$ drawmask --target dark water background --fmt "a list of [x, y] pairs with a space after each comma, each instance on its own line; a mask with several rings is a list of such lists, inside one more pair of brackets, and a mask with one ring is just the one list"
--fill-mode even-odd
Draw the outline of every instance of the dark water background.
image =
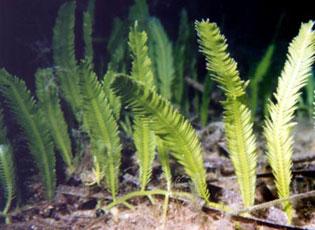
[[[290, 2], [270, 1], [261, 1], [199, 0], [149, 0], [150, 14], [160, 18], [170, 36], [175, 39], [178, 28], [179, 12], [183, 7], [187, 9], [190, 20], [193, 21], [197, 19], [208, 18], [218, 23], [221, 29], [228, 39], [234, 57], [241, 63], [240, 59], [244, 59], [244, 49], [246, 58], [253, 58], [257, 55], [261, 55], [275, 33], [275, 28], [280, 16], [284, 15], [282, 26], [279, 32], [278, 40], [286, 45], [297, 33], [300, 23], [315, 18], [315, 8], [311, 7], [312, 1], [294, 1]], [[52, 30], [58, 9], [65, 0], [0, 0], [0, 67], [4, 67], [11, 73], [25, 79], [28, 85], [33, 88], [34, 73], [38, 67], [52, 66], [52, 55], [51, 48]], [[96, 0], [96, 15], [94, 36], [106, 39], [110, 35], [112, 20], [116, 16], [126, 19], [130, 5], [134, 2], [131, 0]], [[106, 42], [94, 44], [96, 58], [103, 55], [106, 51]], [[77, 14], [84, 10], [87, 1], [77, 0]], [[80, 41], [76, 51], [80, 56]]]

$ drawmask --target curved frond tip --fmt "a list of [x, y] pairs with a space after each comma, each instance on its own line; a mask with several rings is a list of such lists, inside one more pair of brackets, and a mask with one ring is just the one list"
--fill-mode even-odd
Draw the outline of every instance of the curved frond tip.
[[154, 79], [152, 69], [152, 63], [150, 58], [147, 43], [147, 39], [148, 41], [147, 35], [145, 31], [141, 31], [139, 30], [137, 22], [135, 22], [134, 26], [131, 27], [129, 34], [129, 39], [128, 43], [131, 50], [131, 55], [133, 60], [132, 62], [132, 66], [131, 75], [134, 79], [144, 83], [145, 81], [147, 87], [154, 88]]
[[209, 20], [204, 20], [200, 21], [196, 21], [195, 26], [199, 39], [198, 41], [200, 45], [200, 52], [203, 53], [207, 61], [207, 68], [213, 75], [213, 79], [218, 82], [220, 87], [224, 90], [227, 95], [233, 97], [237, 97], [241, 96], [245, 94], [246, 82], [240, 79], [239, 73], [237, 69], [237, 65], [233, 58], [231, 58], [227, 50], [226, 38], [220, 32], [218, 26], [214, 23], [210, 23]]

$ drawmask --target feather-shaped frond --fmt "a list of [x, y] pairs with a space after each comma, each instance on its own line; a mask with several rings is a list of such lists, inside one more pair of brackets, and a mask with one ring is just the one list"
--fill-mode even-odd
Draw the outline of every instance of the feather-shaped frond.
[[154, 88], [154, 81], [151, 63], [151, 59], [149, 58], [147, 42], [147, 35], [145, 31], [139, 31], [137, 22], [136, 21], [133, 27], [132, 25], [129, 35], [129, 39], [128, 43], [131, 50], [131, 54], [133, 61], [132, 60], [132, 65], [131, 76], [136, 80], [145, 83], [147, 87]]
[[75, 1], [68, 1], [60, 7], [53, 31], [53, 58], [56, 69], [58, 79], [58, 83], [60, 84], [62, 95], [70, 105], [72, 110], [76, 116], [80, 122], [80, 113], [82, 101], [80, 96], [80, 92], [79, 77], [77, 63], [75, 56], [74, 41], [75, 43], [74, 36], [75, 12]]
[[253, 133], [253, 124], [251, 120], [251, 113], [247, 106], [238, 100], [227, 98], [224, 104], [225, 111], [224, 115], [225, 133], [226, 133], [227, 145], [230, 155], [229, 155], [234, 167], [237, 178], [239, 184], [241, 195], [243, 200], [244, 206], [248, 207], [254, 204], [256, 183], [256, 170], [257, 162], [256, 143], [256, 139]]
[[144, 190], [149, 182], [151, 178], [152, 172], [152, 166], [155, 154], [155, 137], [154, 133], [150, 128], [150, 123], [149, 119], [144, 117], [136, 116], [134, 123], [134, 130], [133, 137], [136, 148], [136, 154], [139, 166], [139, 176], [141, 189]]
[[314, 89], [313, 96], [313, 115], [312, 113], [313, 117], [313, 123], [314, 121], [313, 126], [314, 130], [315, 128], [315, 91]]
[[117, 94], [121, 96], [123, 100], [132, 106], [133, 110], [136, 114], [150, 118], [150, 127], [159, 137], [163, 139], [164, 143], [168, 149], [170, 149], [175, 158], [183, 165], [186, 172], [190, 177], [195, 185], [196, 188], [199, 195], [207, 201], [209, 196], [206, 183], [206, 174], [203, 166], [202, 151], [200, 142], [197, 135], [187, 120], [173, 108], [169, 102], [157, 94], [153, 90], [149, 89], [139, 82], [137, 82], [128, 77], [118, 76], [113, 83], [113, 87]]
[[129, 14], [129, 20], [132, 22], [136, 21], [136, 20], [140, 22], [140, 26], [142, 26], [142, 24], [144, 24], [149, 17], [149, 8], [147, 2], [147, 0], [135, 0], [133, 5], [130, 7]]
[[68, 1], [60, 7], [53, 31], [53, 53], [54, 61], [57, 66], [70, 68], [71, 69], [75, 68], [77, 64], [75, 56], [74, 46], [74, 38], [75, 8], [75, 1]]
[[[135, 120], [133, 137], [136, 148], [136, 153], [138, 161], [139, 167], [139, 173], [141, 189], [144, 190], [146, 186], [150, 180], [152, 172], [152, 164], [154, 159], [155, 153], [155, 137], [154, 133], [150, 128], [149, 120], [150, 119], [135, 115]], [[132, 67], [131, 74], [132, 78], [141, 82], [145, 84], [147, 88], [154, 89], [154, 82], [151, 63], [151, 59], [149, 58], [147, 42], [147, 35], [144, 31], [140, 32], [138, 28], [137, 20], [134, 25], [131, 29], [129, 33], [129, 39], [128, 43], [131, 50], [132, 62]]]
[[22, 129], [27, 139], [29, 148], [31, 153], [34, 158], [41, 175], [43, 184], [46, 191], [46, 195], [48, 199], [52, 199], [54, 194], [56, 184], [55, 165], [55, 157], [52, 143], [47, 126], [43, 118], [45, 115], [36, 109], [35, 102], [30, 92], [27, 88], [24, 81], [21, 80], [16, 77], [12, 76], [4, 70], [0, 70], [0, 92], [4, 97], [6, 102], [13, 113], [17, 122]]
[[92, 39], [94, 20], [94, 16], [95, 0], [89, 0], [88, 6], [86, 12], [84, 12], [83, 17], [83, 36], [85, 48], [85, 58], [86, 62], [90, 63], [91, 66], [93, 63], [93, 43]]
[[0, 144], [4, 144], [7, 143], [7, 131], [4, 124], [3, 111], [1, 107], [0, 109]]
[[225, 110], [224, 117], [226, 136], [228, 148], [238, 181], [244, 205], [247, 207], [254, 203], [255, 194], [256, 172], [256, 141], [253, 132], [253, 124], [251, 120], [251, 114], [248, 108], [243, 102], [245, 95], [245, 84], [240, 78], [236, 63], [228, 54], [226, 40], [215, 23], [211, 23], [207, 21], [196, 22], [196, 29], [198, 33], [200, 48], [201, 52], [205, 55], [207, 62], [207, 68], [214, 75], [213, 79], [218, 82], [220, 87], [224, 90], [227, 98], [223, 104]]
[[[306, 83], [311, 73], [311, 67], [314, 62], [315, 46], [315, 33], [312, 29], [314, 22], [307, 22], [309, 23], [302, 24], [298, 36], [294, 38], [289, 47], [286, 63], [280, 77], [277, 90], [275, 94], [275, 102], [270, 102], [268, 107], [269, 115], [266, 121], [265, 128], [265, 136], [267, 141], [268, 159], [275, 177], [275, 181], [279, 197], [284, 199], [290, 195], [291, 171], [292, 162], [291, 158], [293, 153], [293, 139], [291, 131], [295, 123], [293, 122], [294, 114], [301, 89]], [[284, 205], [290, 220], [292, 213], [292, 209], [290, 203], [286, 202]]]
[[187, 65], [186, 64], [190, 61], [187, 55], [191, 55], [192, 54], [188, 52], [191, 45], [190, 41], [191, 35], [193, 31], [193, 25], [188, 21], [188, 17], [186, 9], [182, 9], [180, 13], [180, 21], [178, 35], [177, 40], [175, 44], [174, 51], [174, 56], [175, 74], [173, 87], [174, 93], [174, 98], [176, 102], [177, 105], [181, 105], [183, 101], [184, 89], [184, 84], [185, 70], [187, 69]]
[[253, 74], [253, 76], [251, 76], [250, 85], [249, 83], [250, 95], [250, 102], [251, 108], [253, 115], [255, 115], [257, 108], [258, 99], [259, 91], [259, 86], [263, 79], [267, 74], [270, 69], [275, 51], [276, 50], [276, 46], [274, 42], [272, 42], [268, 47], [265, 52], [265, 53], [257, 65]]
[[219, 28], [215, 23], [211, 23], [207, 20], [203, 20], [200, 22], [196, 22], [196, 25], [195, 25], [199, 39], [200, 48], [200, 52], [203, 53], [207, 61], [207, 69], [212, 72], [214, 81], [217, 81], [228, 97], [237, 97], [241, 96], [245, 94], [245, 82], [240, 79], [239, 73], [237, 69], [237, 65], [235, 61], [230, 57], [227, 51], [227, 46], [225, 37], [220, 32]]
[[172, 176], [170, 167], [169, 156], [169, 152], [167, 148], [165, 146], [162, 139], [158, 137], [156, 137], [157, 149], [159, 160], [160, 161], [164, 176], [166, 180], [167, 186], [167, 190], [169, 191], [171, 190]]
[[172, 87], [174, 79], [175, 72], [174, 68], [173, 53], [172, 44], [167, 35], [167, 34], [158, 18], [152, 18], [149, 22], [149, 38], [151, 46], [150, 47], [152, 55], [151, 57], [154, 64], [155, 74], [157, 78], [157, 83], [156, 85], [160, 94], [167, 99], [172, 99]]
[[13, 155], [12, 148], [8, 141], [7, 140], [7, 136], [6, 129], [3, 122], [3, 114], [1, 108], [0, 111], [0, 188], [2, 189], [5, 202], [3, 202], [4, 205], [1, 212], [5, 215], [9, 210], [11, 206], [11, 203], [14, 197], [15, 193], [15, 176], [13, 160]]
[[14, 198], [15, 194], [15, 185], [14, 166], [13, 161], [12, 150], [11, 146], [4, 144], [0, 144], [0, 187], [3, 191], [4, 205], [1, 212], [6, 215], [11, 206], [11, 203]]
[[39, 105], [41, 110], [45, 113], [45, 121], [46, 121], [55, 144], [68, 168], [70, 174], [74, 169], [73, 163], [73, 159], [71, 145], [71, 141], [68, 132], [68, 127], [63, 114], [60, 103], [57, 86], [54, 77], [52, 69], [39, 69], [35, 75], [36, 77], [36, 94], [39, 101]]
[[101, 85], [98, 81], [97, 76], [92, 72], [88, 66], [84, 65], [82, 68], [82, 86], [81, 84], [84, 102], [84, 121], [86, 122], [85, 126], [91, 139], [92, 151], [95, 161], [95, 168], [93, 169], [99, 171], [96, 176], [96, 181], [99, 182], [104, 175], [105, 177], [106, 184], [114, 199], [118, 191], [118, 184], [119, 170], [121, 159], [121, 146], [118, 131], [118, 127], [107, 99]]
[[107, 71], [105, 75], [104, 76], [102, 86], [103, 84], [103, 89], [106, 97], [116, 119], [117, 120], [119, 120], [121, 111], [121, 102], [119, 97], [115, 95], [111, 87], [111, 85], [115, 77], [116, 73], [112, 70], [111, 66], [109, 66]]
[[108, 42], [107, 47], [107, 51], [110, 56], [109, 59], [113, 69], [116, 72], [125, 73], [126, 71], [126, 66], [124, 60], [126, 60], [128, 47], [127, 46], [127, 38], [128, 28], [122, 20], [118, 18], [114, 18], [113, 22], [112, 29]]

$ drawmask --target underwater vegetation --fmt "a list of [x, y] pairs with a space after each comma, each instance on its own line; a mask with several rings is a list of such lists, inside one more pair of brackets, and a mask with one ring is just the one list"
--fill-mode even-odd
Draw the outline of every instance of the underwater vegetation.
[[[256, 174], [258, 161], [257, 140], [254, 130], [259, 104], [265, 109], [263, 131], [266, 143], [266, 155], [273, 174], [278, 196], [290, 222], [293, 215], [294, 208], [290, 200], [291, 191], [293, 143], [292, 129], [295, 124], [294, 117], [305, 97], [301, 96], [303, 87], [307, 86], [305, 103], [309, 114], [313, 112], [314, 90], [312, 72], [315, 55], [315, 41], [314, 22], [302, 23], [298, 34], [290, 43], [283, 69], [278, 79], [278, 85], [274, 93], [262, 100], [259, 96], [261, 83], [270, 68], [276, 48], [274, 40], [268, 47], [260, 62], [255, 66], [252, 77], [247, 80], [241, 78], [236, 62], [229, 53], [227, 41], [217, 25], [209, 20], [195, 21], [195, 27], [189, 22], [186, 10], [181, 11], [178, 37], [174, 43], [158, 18], [150, 16], [146, 0], [136, 0], [129, 13], [129, 18], [124, 22], [118, 18], [114, 19], [113, 29], [107, 48], [110, 58], [103, 72], [94, 64], [93, 41], [94, 7], [96, 1], [90, 0], [84, 15], [82, 25], [84, 48], [84, 57], [78, 61], [75, 54], [75, 1], [68, 1], [60, 7], [53, 31], [53, 56], [54, 68], [41, 68], [36, 73], [36, 91], [31, 93], [22, 79], [9, 73], [4, 69], [0, 69], [0, 94], [2, 99], [0, 113], [0, 186], [4, 199], [1, 203], [1, 216], [9, 217], [17, 202], [16, 196], [18, 188], [16, 181], [19, 176], [15, 171], [15, 149], [8, 137], [5, 120], [11, 115], [25, 137], [28, 150], [38, 170], [47, 200], [53, 201], [57, 185], [56, 158], [60, 157], [64, 163], [62, 169], [68, 179], [75, 174], [84, 153], [88, 152], [93, 162], [91, 169], [92, 177], [85, 185], [104, 187], [111, 195], [112, 201], [103, 209], [110, 209], [119, 204], [129, 205], [128, 200], [137, 196], [146, 196], [153, 201], [152, 195], [161, 195], [165, 197], [162, 215], [166, 216], [169, 197], [184, 197], [193, 200], [197, 194], [207, 205], [227, 212], [236, 211], [225, 205], [211, 200], [204, 163], [204, 151], [196, 131], [187, 117], [192, 113], [198, 114], [202, 128], [209, 122], [209, 105], [215, 84], [224, 93], [223, 110], [223, 117], [228, 153], [234, 168], [244, 208], [249, 208], [255, 204]], [[120, 177], [122, 173], [123, 134], [133, 141], [138, 166], [139, 190], [128, 194], [120, 194]], [[207, 74], [204, 81], [203, 94], [196, 93], [192, 102], [189, 96], [186, 74], [197, 83], [196, 60], [198, 49], [192, 50], [192, 43], [199, 43], [199, 50], [206, 60]], [[171, 159], [183, 168], [193, 184], [190, 192], [173, 190], [173, 181], [170, 163]], [[155, 157], [161, 166], [166, 183], [166, 189], [151, 189], [149, 185], [152, 178], [153, 164]], [[76, 130], [80, 138], [74, 135]], [[82, 144], [81, 138], [86, 140]]]
[[196, 22], [196, 29], [198, 33], [200, 46], [200, 50], [205, 56], [207, 60], [207, 67], [209, 71], [213, 72], [213, 79], [217, 82], [224, 92], [226, 96], [226, 99], [223, 103], [225, 111], [224, 116], [225, 131], [226, 135], [228, 148], [230, 152], [230, 157], [233, 163], [240, 187], [243, 202], [246, 207], [252, 205], [254, 202], [255, 187], [256, 161], [257, 156], [256, 151], [256, 139], [253, 133], [253, 124], [251, 120], [251, 115], [250, 111], [245, 103], [247, 100], [245, 91], [247, 83], [240, 79], [240, 78], [235, 61], [231, 58], [227, 52], [227, 45], [224, 36], [220, 34], [218, 27], [214, 24], [207, 21]]
[[[256, 143], [256, 139], [253, 133], [253, 126], [251, 117], [251, 113], [246, 104], [247, 100], [245, 90], [247, 83], [241, 80], [237, 71], [235, 61], [231, 59], [226, 51], [227, 47], [225, 39], [221, 34], [216, 25], [207, 21], [203, 21], [196, 24], [201, 46], [201, 51], [205, 56], [207, 60], [207, 68], [212, 71], [214, 80], [219, 83], [221, 88], [225, 91], [226, 99], [223, 103], [225, 110], [224, 119], [226, 136], [230, 153], [230, 157], [234, 166], [243, 199], [244, 206], [248, 206], [253, 205], [254, 201], [255, 179], [255, 171], [257, 162]], [[315, 47], [314, 40], [313, 22], [302, 24], [298, 35], [290, 44], [285, 65], [280, 77], [276, 93], [274, 94], [275, 102], [270, 100], [268, 104], [268, 113], [265, 124], [264, 133], [267, 143], [268, 159], [274, 175], [279, 197], [284, 198], [289, 196], [290, 192], [293, 140], [291, 131], [294, 124], [293, 119], [301, 88], [306, 85], [307, 80], [311, 75], [311, 68], [314, 62]], [[290, 220], [292, 216], [292, 208], [290, 202], [285, 202], [284, 207]]]
[[5, 201], [1, 211], [4, 215], [6, 215], [10, 209], [11, 203], [14, 198], [15, 192], [15, 177], [12, 146], [11, 145], [7, 139], [6, 134], [7, 136], [6, 129], [3, 123], [3, 112], [4, 111], [0, 110], [0, 144], [1, 142], [0, 149], [0, 183]]

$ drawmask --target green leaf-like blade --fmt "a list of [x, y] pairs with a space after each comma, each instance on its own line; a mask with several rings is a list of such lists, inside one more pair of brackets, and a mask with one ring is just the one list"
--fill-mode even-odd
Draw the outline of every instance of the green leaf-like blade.
[[254, 72], [252, 77], [251, 78], [249, 86], [250, 92], [250, 103], [253, 115], [255, 115], [257, 110], [258, 102], [258, 98], [260, 90], [259, 91], [259, 86], [263, 79], [267, 74], [270, 69], [272, 63], [272, 59], [274, 55], [276, 46], [274, 42], [269, 45], [260, 61], [257, 65]]
[[182, 105], [184, 99], [185, 83], [184, 85], [185, 70], [187, 70], [187, 65], [190, 60], [189, 55], [190, 55], [189, 50], [191, 36], [193, 29], [193, 24], [188, 21], [188, 17], [186, 9], [182, 9], [180, 13], [180, 19], [179, 30], [177, 36], [177, 40], [175, 44], [174, 51], [174, 58], [175, 72], [173, 88], [174, 92], [174, 99], [177, 105]]
[[112, 69], [116, 72], [125, 73], [126, 71], [126, 65], [125, 60], [126, 62], [127, 44], [127, 38], [128, 28], [123, 21], [119, 18], [114, 18], [113, 22], [112, 29], [107, 45], [107, 51], [109, 55], [110, 65], [111, 63]]
[[131, 22], [138, 21], [139, 21], [141, 29], [143, 27], [149, 17], [149, 8], [146, 0], [135, 0], [133, 5], [130, 7], [129, 11], [129, 15], [128, 17]]

